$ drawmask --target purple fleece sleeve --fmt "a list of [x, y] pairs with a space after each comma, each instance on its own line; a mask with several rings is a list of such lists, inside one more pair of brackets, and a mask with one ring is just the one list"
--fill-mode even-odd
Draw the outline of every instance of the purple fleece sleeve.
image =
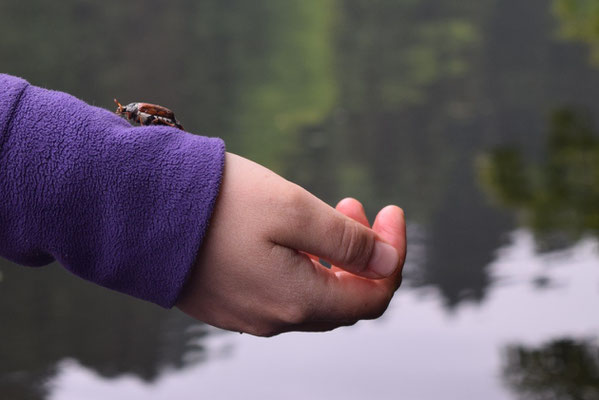
[[56, 260], [75, 274], [103, 286], [167, 307], [173, 307], [191, 269], [204, 237], [219, 189], [224, 164], [224, 143], [219, 139], [196, 136], [167, 126], [132, 127], [128, 122], [107, 110], [91, 106], [67, 94], [32, 86], [22, 79], [0, 74], [0, 255], [17, 263], [33, 266], [40, 266]]

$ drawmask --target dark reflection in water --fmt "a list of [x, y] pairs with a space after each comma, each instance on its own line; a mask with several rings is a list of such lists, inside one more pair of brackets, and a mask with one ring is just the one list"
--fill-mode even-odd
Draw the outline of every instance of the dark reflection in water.
[[[113, 109], [112, 99], [155, 102], [172, 108], [186, 128], [197, 133], [224, 137], [229, 150], [261, 163], [305, 187], [332, 204], [349, 194], [365, 202], [369, 216], [389, 202], [402, 205], [411, 224], [423, 233], [424, 252], [406, 283], [415, 287], [436, 287], [449, 311], [468, 301], [482, 304], [493, 283], [488, 270], [507, 234], [519, 224], [518, 211], [527, 216], [524, 226], [533, 228], [544, 250], [569, 245], [586, 233], [597, 229], [596, 189], [597, 147], [590, 118], [575, 110], [584, 109], [595, 114], [599, 88], [599, 76], [594, 63], [599, 34], [590, 29], [598, 18], [594, 0], [465, 0], [461, 2], [389, 0], [229, 0], [149, 2], [140, 0], [99, 2], [67, 0], [50, 3], [34, 0], [23, 2], [0, 2], [0, 70], [27, 78], [34, 84], [67, 91], [95, 105]], [[201, 339], [206, 332], [189, 333], [189, 319], [94, 287], [49, 268], [35, 271], [2, 263], [0, 290], [0, 397], [43, 397], [43, 380], [54, 375], [57, 361], [71, 357], [108, 378], [131, 372], [151, 382], [167, 367], [184, 367], [190, 338]], [[499, 207], [481, 190], [482, 185], [503, 205]], [[480, 154], [491, 154], [482, 165], [475, 163]], [[547, 129], [547, 114], [555, 111]]]
[[42, 398], [46, 390], [45, 382], [54, 376], [57, 363], [66, 358], [74, 359], [105, 377], [115, 377], [125, 373], [135, 375], [148, 382], [153, 381], [165, 368], [176, 369], [184, 367], [189, 359], [201, 360], [203, 349], [200, 341], [207, 333], [206, 327], [197, 323], [181, 313], [173, 311], [169, 312], [126, 296], [104, 290], [70, 275], [56, 264], [37, 270], [10, 265], [6, 262], [0, 262], [2, 277], [0, 284], [0, 315], [2, 320], [0, 332], [0, 398], [14, 399], [27, 398]]
[[504, 381], [521, 399], [530, 400], [593, 400], [599, 398], [599, 348], [595, 342], [565, 338], [552, 341], [538, 348], [532, 348], [520, 345], [509, 346], [505, 350], [503, 373]]
[[497, 149], [481, 161], [481, 173], [482, 181], [496, 199], [504, 205], [519, 211], [524, 221], [536, 235], [540, 250], [555, 250], [569, 246], [577, 241], [585, 234], [599, 235], [599, 138], [593, 129], [590, 115], [569, 109], [561, 109], [552, 113], [546, 147], [546, 154], [539, 163], [528, 163], [520, 150], [508, 147]]

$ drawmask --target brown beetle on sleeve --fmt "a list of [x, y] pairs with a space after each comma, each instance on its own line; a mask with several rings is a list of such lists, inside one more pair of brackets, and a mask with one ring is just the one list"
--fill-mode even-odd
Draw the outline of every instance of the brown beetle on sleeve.
[[116, 114], [126, 116], [126, 118], [142, 125], [165, 125], [184, 130], [183, 126], [178, 121], [171, 110], [159, 105], [141, 102], [135, 102], [122, 106], [115, 97], [114, 101], [117, 106]]

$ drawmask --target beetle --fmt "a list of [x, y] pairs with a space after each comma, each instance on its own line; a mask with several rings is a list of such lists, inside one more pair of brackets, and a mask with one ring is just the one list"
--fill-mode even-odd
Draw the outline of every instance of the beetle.
[[126, 118], [142, 125], [165, 125], [184, 130], [183, 126], [179, 122], [175, 117], [174, 113], [169, 109], [162, 106], [143, 102], [135, 102], [122, 106], [115, 97], [114, 101], [117, 106], [115, 114], [127, 116]]

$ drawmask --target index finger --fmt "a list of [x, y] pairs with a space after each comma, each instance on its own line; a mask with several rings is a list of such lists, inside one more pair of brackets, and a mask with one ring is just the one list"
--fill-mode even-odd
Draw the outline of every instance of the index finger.
[[400, 257], [398, 269], [392, 275], [389, 279], [393, 284], [395, 290], [401, 285], [403, 266], [405, 262], [407, 251], [407, 242], [405, 216], [402, 209], [393, 205], [384, 207], [378, 214], [373, 225], [373, 230], [384, 240], [396, 248]]

